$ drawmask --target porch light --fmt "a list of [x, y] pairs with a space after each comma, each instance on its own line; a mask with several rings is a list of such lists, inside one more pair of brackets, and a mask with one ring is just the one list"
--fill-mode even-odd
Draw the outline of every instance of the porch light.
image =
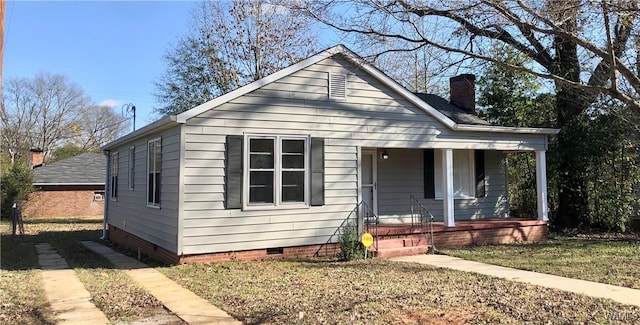
[[384, 151], [380, 153], [380, 159], [383, 160], [387, 160], [389, 159], [389, 155], [386, 149]]

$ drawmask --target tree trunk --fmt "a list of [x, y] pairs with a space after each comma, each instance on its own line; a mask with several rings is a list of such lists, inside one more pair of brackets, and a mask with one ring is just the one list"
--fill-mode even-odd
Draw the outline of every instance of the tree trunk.
[[576, 100], [571, 91], [561, 90], [556, 96], [556, 104], [558, 112], [559, 120], [561, 131], [558, 135], [557, 155], [558, 159], [557, 173], [558, 177], [558, 210], [553, 222], [554, 227], [558, 229], [576, 228], [587, 218], [588, 204], [585, 157], [581, 148], [585, 145], [582, 140], [586, 131], [579, 116], [573, 113], [580, 110], [580, 101]]

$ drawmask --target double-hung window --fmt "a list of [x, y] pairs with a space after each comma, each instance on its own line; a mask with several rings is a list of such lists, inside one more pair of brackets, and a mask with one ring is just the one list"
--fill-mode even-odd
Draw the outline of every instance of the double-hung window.
[[309, 138], [298, 136], [274, 136], [248, 135], [246, 139], [245, 154], [246, 173], [245, 182], [245, 207], [262, 207], [269, 206], [273, 207], [284, 206], [307, 206], [309, 199]]
[[118, 173], [119, 165], [118, 167], [119, 157], [119, 153], [116, 151], [111, 154], [111, 166], [110, 189], [110, 197], [112, 200], [116, 200], [118, 195]]
[[[475, 183], [474, 160], [474, 150], [453, 150], [453, 186], [454, 198], [458, 199], [469, 198], [473, 198], [475, 195]], [[434, 155], [435, 177], [435, 197], [441, 199], [444, 197], [443, 190], [443, 170], [442, 163], [444, 152], [443, 150], [436, 150]]]
[[148, 142], [147, 160], [148, 162], [147, 189], [147, 205], [153, 207], [159, 207], [160, 205], [161, 158], [161, 138], [156, 138]]

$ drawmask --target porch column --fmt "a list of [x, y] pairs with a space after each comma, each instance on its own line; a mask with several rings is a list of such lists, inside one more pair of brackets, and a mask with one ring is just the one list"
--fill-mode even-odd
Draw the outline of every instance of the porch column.
[[535, 152], [536, 160], [536, 174], [537, 196], [537, 204], [538, 220], [544, 221], [548, 221], [548, 214], [547, 191], [546, 162], [546, 151], [542, 150]]
[[444, 149], [443, 154], [442, 169], [443, 173], [442, 177], [443, 181], [442, 192], [443, 190], [443, 197], [444, 227], [455, 227], [454, 220], [454, 204], [453, 181], [453, 149]]

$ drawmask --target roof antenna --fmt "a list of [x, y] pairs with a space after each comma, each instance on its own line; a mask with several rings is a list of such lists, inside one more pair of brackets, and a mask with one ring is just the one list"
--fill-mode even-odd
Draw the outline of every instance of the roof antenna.
[[124, 104], [122, 107], [123, 114], [121, 115], [126, 115], [124, 114], [126, 111], [127, 115], [131, 114], [133, 118], [133, 131], [137, 130], [136, 129], [136, 107], [131, 103], [127, 103], [129, 104]]

